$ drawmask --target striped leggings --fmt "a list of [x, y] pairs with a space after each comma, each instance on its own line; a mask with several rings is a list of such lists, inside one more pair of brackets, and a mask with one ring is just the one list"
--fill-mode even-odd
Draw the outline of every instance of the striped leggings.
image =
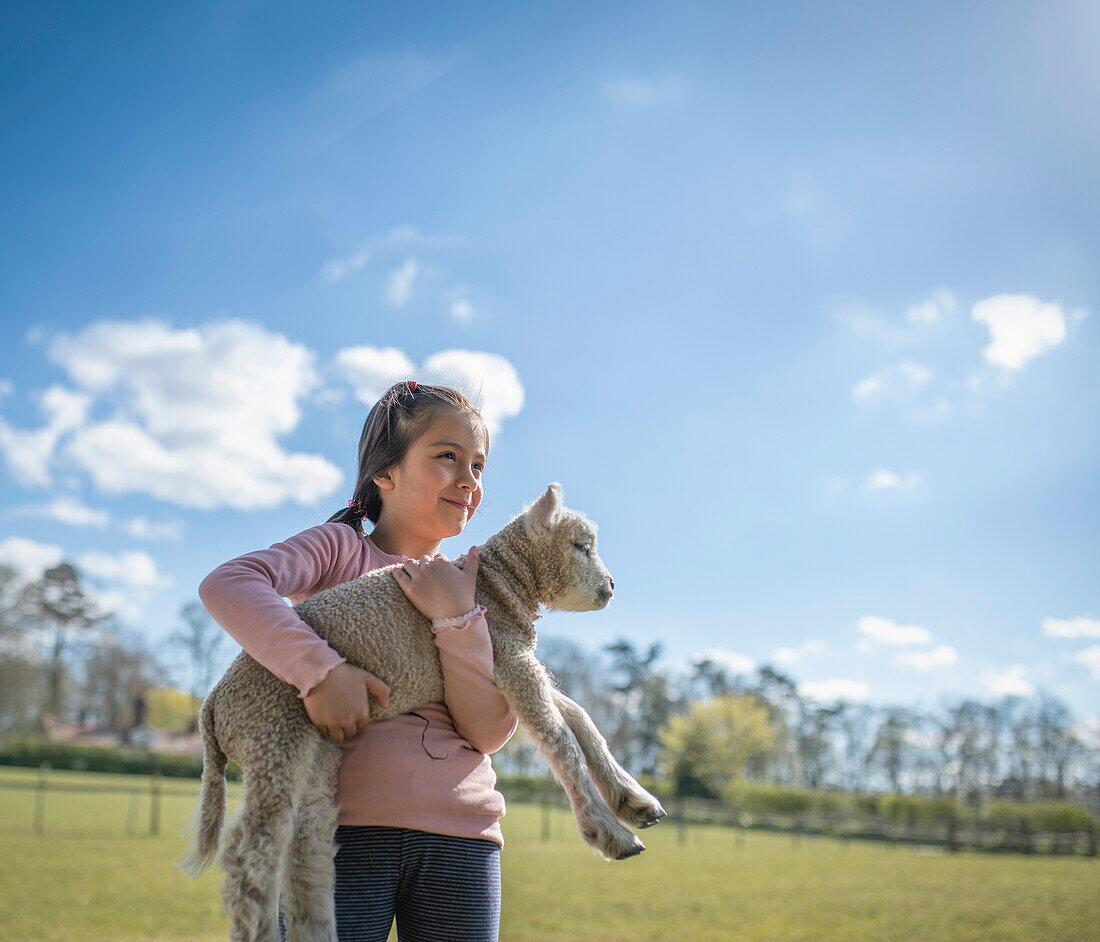
[[[399, 942], [497, 942], [501, 902], [499, 846], [493, 841], [433, 834], [404, 828], [372, 826], [340, 826], [336, 832], [335, 881], [335, 906], [338, 942], [385, 942], [396, 916]], [[284, 931], [280, 911], [280, 933]]]

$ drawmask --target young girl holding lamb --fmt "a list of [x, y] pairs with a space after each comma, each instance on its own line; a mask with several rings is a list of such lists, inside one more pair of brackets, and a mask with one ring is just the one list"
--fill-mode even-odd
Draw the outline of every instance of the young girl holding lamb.
[[[501, 819], [505, 808], [488, 755], [507, 743], [518, 723], [495, 684], [493, 654], [483, 609], [473, 603], [478, 557], [474, 546], [461, 570], [438, 552], [442, 539], [460, 534], [481, 501], [489, 435], [477, 408], [458, 391], [406, 381], [393, 386], [370, 411], [360, 437], [358, 481], [350, 505], [325, 522], [265, 549], [225, 562], [204, 579], [198, 593], [209, 612], [257, 662], [298, 689], [311, 722], [343, 747], [339, 773], [335, 905], [340, 942], [385, 942], [395, 917], [401, 942], [496, 941], [499, 927]], [[346, 662], [283, 602], [285, 596], [296, 604], [327, 588], [395, 563], [394, 576], [410, 601], [431, 622], [444, 678], [444, 701], [368, 725], [370, 693], [386, 706], [389, 689], [380, 679]], [[364, 516], [374, 525], [369, 536], [362, 530]]]

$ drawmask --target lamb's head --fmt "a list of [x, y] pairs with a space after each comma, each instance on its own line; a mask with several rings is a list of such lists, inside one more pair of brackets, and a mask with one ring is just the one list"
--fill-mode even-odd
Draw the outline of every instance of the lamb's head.
[[596, 545], [597, 526], [583, 514], [565, 507], [562, 500], [561, 484], [552, 483], [538, 500], [526, 508], [521, 516], [530, 546], [542, 603], [552, 609], [571, 611], [590, 611], [604, 608], [612, 598], [614, 585], [609, 572], [597, 554]]

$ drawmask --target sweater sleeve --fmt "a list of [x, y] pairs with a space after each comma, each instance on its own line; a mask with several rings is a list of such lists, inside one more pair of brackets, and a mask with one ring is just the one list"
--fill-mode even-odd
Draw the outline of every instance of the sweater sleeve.
[[285, 603], [283, 596], [299, 601], [325, 589], [360, 576], [363, 562], [357, 533], [345, 524], [331, 523], [310, 528], [267, 549], [246, 554], [221, 564], [202, 580], [198, 594], [208, 612], [253, 658], [278, 677], [297, 687], [302, 698], [323, 679], [332, 668], [345, 661]]
[[444, 699], [459, 735], [478, 751], [488, 754], [501, 749], [515, 732], [518, 722], [496, 685], [492, 645], [484, 615], [478, 614], [463, 625], [433, 629], [444, 678]]

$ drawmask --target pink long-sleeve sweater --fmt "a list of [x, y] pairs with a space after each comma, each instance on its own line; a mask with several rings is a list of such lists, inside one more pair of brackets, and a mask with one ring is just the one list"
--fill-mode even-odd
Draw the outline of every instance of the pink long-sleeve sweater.
[[[484, 617], [478, 614], [464, 625], [434, 631], [444, 678], [444, 703], [427, 703], [415, 711], [375, 723], [344, 742], [338, 782], [339, 823], [345, 825], [384, 825], [504, 843], [499, 821], [506, 809], [488, 754], [500, 749], [516, 730], [517, 722], [496, 686], [491, 643]], [[294, 605], [325, 589], [383, 567], [403, 562], [406, 558], [383, 553], [367, 538], [343, 523], [327, 523], [309, 529], [261, 551], [246, 554], [218, 566], [201, 582], [198, 593], [207, 610], [253, 658], [305, 695], [344, 659], [312, 631], [283, 600], [286, 596]]]

